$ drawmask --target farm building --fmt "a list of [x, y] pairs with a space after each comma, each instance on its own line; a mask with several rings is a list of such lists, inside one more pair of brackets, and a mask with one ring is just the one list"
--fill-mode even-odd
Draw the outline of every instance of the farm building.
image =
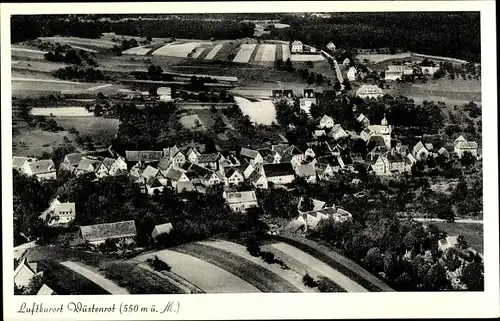
[[333, 128], [334, 124], [334, 120], [329, 116], [328, 115], [324, 115], [320, 120], [318, 128]]
[[255, 193], [256, 192], [252, 191], [232, 192], [224, 191], [223, 196], [227, 202], [232, 211], [237, 212], [245, 212], [249, 208], [258, 206], [257, 198]]
[[375, 98], [375, 99], [383, 96], [383, 92], [381, 88], [376, 85], [364, 85], [358, 89], [356, 93], [357, 96], [364, 99], [367, 98]]
[[23, 172], [23, 168], [27, 162], [37, 161], [37, 159], [35, 158], [21, 157], [17, 156], [13, 156], [13, 160], [12, 161], [13, 165], [13, 169], [14, 169], [20, 172]]
[[438, 246], [439, 250], [444, 251], [450, 248], [454, 247], [458, 245], [458, 236], [447, 236], [446, 238], [439, 240], [438, 241]]
[[292, 183], [295, 177], [295, 172], [293, 167], [291, 163], [280, 163], [276, 164], [264, 164], [262, 167], [265, 176], [269, 182], [276, 184], [288, 184]]
[[27, 162], [25, 162], [22, 168], [22, 172], [29, 176], [35, 176], [39, 180], [53, 180], [57, 178], [57, 170], [54, 163], [51, 159], [46, 160], [42, 160]]
[[155, 239], [160, 235], [163, 234], [168, 234], [173, 230], [173, 226], [172, 223], [163, 223], [165, 224], [156, 225], [153, 230], [152, 233], [152, 238]]
[[104, 242], [107, 240], [116, 240], [122, 243], [132, 243], [137, 234], [134, 220], [126, 221], [98, 224], [86, 226], [80, 226], [79, 235], [83, 240], [92, 244], [96, 245]]

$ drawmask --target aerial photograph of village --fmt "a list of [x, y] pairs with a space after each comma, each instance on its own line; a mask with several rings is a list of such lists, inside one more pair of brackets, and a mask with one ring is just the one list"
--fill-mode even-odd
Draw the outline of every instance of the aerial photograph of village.
[[11, 20], [12, 151], [14, 255], [14, 295], [38, 295], [264, 293], [484, 291], [483, 178], [480, 12], [365, 12], [142, 14], [12, 15]]

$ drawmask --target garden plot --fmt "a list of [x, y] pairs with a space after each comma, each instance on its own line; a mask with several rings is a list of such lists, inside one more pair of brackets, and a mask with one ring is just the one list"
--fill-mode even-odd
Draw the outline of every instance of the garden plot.
[[186, 58], [190, 52], [191, 52], [201, 44], [198, 42], [187, 42], [185, 43], [180, 43], [167, 45], [157, 50], [152, 54], [156, 56], [159, 55]]
[[281, 45], [282, 51], [282, 60], [285, 61], [291, 56], [290, 49], [289, 45]]
[[257, 288], [240, 278], [214, 265], [189, 255], [169, 250], [163, 250], [158, 252], [141, 256], [141, 260], [144, 260], [155, 255], [160, 259], [164, 261], [172, 267], [171, 271], [191, 283], [195, 285], [207, 293], [251, 293], [260, 292]]
[[265, 44], [258, 47], [263, 47], [263, 51], [262, 56], [260, 59], [260, 61], [270, 62], [275, 60], [276, 52], [276, 45], [272, 44]]
[[55, 116], [78, 117], [93, 117], [94, 115], [93, 113], [88, 111], [85, 107], [53, 107], [55, 108], [47, 107], [48, 108], [41, 107], [33, 107], [30, 113], [34, 116]]
[[322, 61], [326, 59], [320, 54], [295, 54], [290, 56], [291, 61], [303, 62], [306, 61]]
[[11, 61], [12, 68], [17, 69], [30, 70], [34, 71], [47, 72], [52, 72], [62, 68], [68, 67], [69, 65], [62, 63], [53, 62], [45, 61], [31, 61], [22, 60], [20, 61], [16, 61], [14, 64], [14, 61]]
[[348, 292], [368, 292], [368, 290], [364, 288], [357, 283], [352, 280], [321, 261], [297, 248], [287, 244], [283, 243], [278, 243], [270, 245], [275, 249], [281, 251], [287, 255], [294, 258], [303, 264], [314, 270], [318, 273], [325, 276], [337, 284]]
[[217, 54], [222, 48], [225, 45], [223, 44], [218, 44], [210, 51], [204, 59], [211, 60], [209, 59], [214, 59], [214, 58]]
[[11, 55], [15, 57], [28, 59], [45, 59], [44, 56], [47, 52], [45, 51], [36, 50], [24, 48], [15, 47], [11, 47]]
[[193, 53], [192, 58], [198, 58], [202, 53], [208, 49], [209, 48], [196, 48], [194, 54]]
[[271, 264], [265, 263], [262, 259], [253, 256], [247, 251], [245, 247], [239, 244], [234, 243], [226, 241], [205, 241], [199, 243], [229, 252], [235, 255], [237, 255], [251, 262], [260, 266], [277, 275], [283, 279], [291, 284], [301, 292], [315, 292], [314, 290], [304, 285], [302, 281], [302, 276], [296, 272], [290, 269], [284, 269], [276, 264]]
[[243, 63], [247, 63], [249, 60], [253, 52], [257, 46], [257, 44], [241, 44], [238, 52], [233, 60], [233, 62]]

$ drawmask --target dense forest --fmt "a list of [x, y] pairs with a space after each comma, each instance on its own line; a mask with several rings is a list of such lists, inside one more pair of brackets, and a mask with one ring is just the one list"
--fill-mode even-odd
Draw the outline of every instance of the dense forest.
[[234, 21], [227, 20], [219, 21], [204, 21], [176, 19], [144, 20], [132, 20], [111, 22], [107, 20], [89, 19], [82, 19], [82, 17], [50, 16], [13, 16], [11, 20], [11, 39], [13, 43], [37, 38], [43, 36], [51, 36], [58, 35], [91, 38], [99, 38], [103, 32], [113, 32], [117, 34], [142, 37], [156, 37], [165, 38], [169, 37], [180, 38], [209, 39], [213, 38], [218, 39], [235, 39], [239, 38], [252, 37], [254, 32], [254, 25], [250, 23], [241, 23]]
[[290, 16], [283, 17], [282, 22], [290, 25], [290, 28], [278, 29], [272, 29], [270, 37], [274, 39], [291, 40], [300, 40], [313, 46], [324, 47], [330, 40], [338, 47], [347, 49], [352, 48], [364, 48], [368, 49], [383, 48], [401, 49], [419, 53], [459, 58], [479, 62], [481, 49], [480, 38], [480, 13], [469, 12], [443, 13], [435, 12], [393, 13], [345, 13], [333, 14], [331, 18], [325, 19], [311, 17], [305, 18]]

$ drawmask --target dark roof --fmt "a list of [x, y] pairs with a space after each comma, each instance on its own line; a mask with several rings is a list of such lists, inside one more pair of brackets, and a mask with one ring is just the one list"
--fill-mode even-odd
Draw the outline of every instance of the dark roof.
[[346, 165], [351, 165], [353, 164], [353, 160], [351, 156], [352, 155], [346, 154], [340, 156], [345, 166]]
[[210, 154], [200, 154], [198, 157], [198, 163], [207, 163], [216, 162], [218, 161], [220, 157], [219, 153], [212, 153]]
[[324, 156], [317, 158], [317, 161], [320, 163], [327, 164], [336, 167], [336, 166], [340, 166], [338, 159], [338, 157], [336, 156], [330, 155], [332, 156]]
[[71, 166], [77, 166], [80, 162], [82, 158], [82, 154], [78, 153], [72, 153], [65, 155], [65, 158], [67, 158]]
[[240, 172], [241, 171], [233, 167], [231, 168], [229, 168], [225, 173], [225, 177], [229, 178], [236, 172], [237, 172], [242, 176], [244, 175]]
[[169, 167], [172, 162], [168, 157], [163, 157], [158, 164], [158, 168], [163, 169], [167, 169]]
[[163, 155], [163, 151], [126, 151], [126, 157], [125, 157], [127, 161], [136, 162], [142, 161], [147, 162], [151, 162], [160, 161]]
[[284, 176], [291, 175], [295, 175], [295, 171], [290, 163], [279, 163], [277, 164], [264, 164], [263, 167], [264, 172], [267, 178], [268, 177]]
[[276, 145], [272, 145], [272, 147], [271, 148], [273, 152], [277, 152], [278, 154], [282, 155], [285, 150], [289, 147], [289, 144], [278, 144]]
[[100, 224], [85, 226], [80, 226], [80, 232], [83, 239], [90, 242], [97, 241], [114, 238], [131, 237], [136, 236], [136, 231], [135, 222], [131, 220], [127, 221]]
[[383, 137], [375, 135], [374, 135], [370, 137], [367, 143], [368, 144], [375, 144], [375, 146], [386, 146], [385, 142], [383, 138]]
[[242, 148], [240, 152], [240, 156], [249, 158], [253, 159], [257, 157], [259, 153], [258, 151], [245, 148]]

